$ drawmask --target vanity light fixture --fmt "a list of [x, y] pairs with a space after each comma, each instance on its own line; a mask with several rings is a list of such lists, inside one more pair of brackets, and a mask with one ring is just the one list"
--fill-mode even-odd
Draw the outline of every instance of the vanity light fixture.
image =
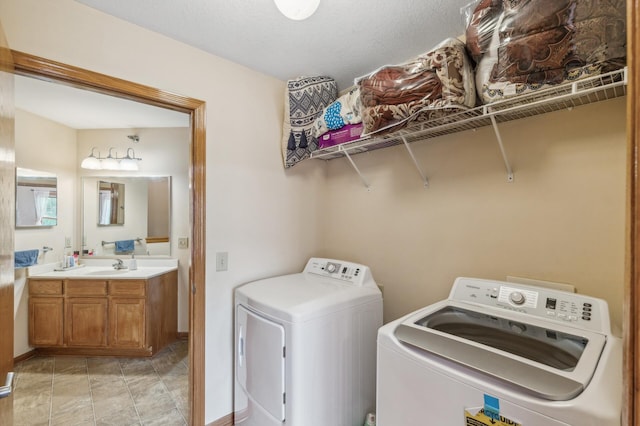
[[102, 159], [101, 160], [101, 168], [104, 170], [118, 170], [120, 169], [120, 165], [117, 158], [117, 152], [114, 158], [110, 152], [116, 148], [111, 147], [113, 148], [109, 148], [109, 153], [107, 157]]
[[128, 148], [127, 150], [126, 157], [120, 159], [120, 170], [127, 171], [138, 171], [138, 162], [142, 158], [136, 158], [134, 148]]
[[303, 20], [311, 16], [318, 8], [320, 0], [274, 0], [277, 7], [282, 14], [286, 17], [293, 20]]
[[138, 171], [138, 161], [143, 160], [135, 156], [135, 152], [132, 147], [127, 149], [126, 156], [122, 157], [118, 157], [117, 151], [114, 155], [112, 152], [116, 148], [110, 147], [108, 157], [100, 157], [99, 151], [97, 157], [95, 154], [96, 147], [93, 147], [89, 156], [84, 159], [81, 164], [81, 168], [93, 170], [110, 170], [133, 171]]
[[98, 170], [101, 169], [101, 164], [99, 156], [97, 157], [94, 155], [94, 151], [97, 147], [93, 147], [89, 156], [84, 159], [83, 160], [81, 164], [81, 168], [94, 170]]

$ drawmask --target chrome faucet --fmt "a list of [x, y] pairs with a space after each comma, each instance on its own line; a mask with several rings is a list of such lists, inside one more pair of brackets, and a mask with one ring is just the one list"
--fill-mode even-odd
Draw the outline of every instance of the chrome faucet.
[[117, 270], [127, 269], [127, 266], [125, 266], [122, 260], [123, 259], [117, 259], [115, 263], [112, 266]]

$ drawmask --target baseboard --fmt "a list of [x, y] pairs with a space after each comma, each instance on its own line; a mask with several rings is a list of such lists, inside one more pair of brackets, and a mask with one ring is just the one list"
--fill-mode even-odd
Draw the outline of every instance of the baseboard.
[[231, 413], [213, 422], [208, 424], [207, 426], [233, 426], [233, 413]]
[[14, 365], [17, 363], [24, 361], [33, 357], [37, 355], [37, 349], [34, 349], [30, 351], [18, 356], [14, 358]]
[[189, 334], [188, 332], [177, 332], [177, 336], [176, 336], [178, 340], [188, 340]]

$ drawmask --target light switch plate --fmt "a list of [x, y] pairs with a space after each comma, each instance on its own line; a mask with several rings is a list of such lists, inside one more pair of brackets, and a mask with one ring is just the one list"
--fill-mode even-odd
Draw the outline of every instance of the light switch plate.
[[216, 255], [216, 271], [227, 271], [228, 269], [228, 253], [226, 252], [217, 252]]
[[187, 249], [189, 246], [189, 241], [188, 237], [179, 237], [178, 240], [178, 248], [181, 249]]

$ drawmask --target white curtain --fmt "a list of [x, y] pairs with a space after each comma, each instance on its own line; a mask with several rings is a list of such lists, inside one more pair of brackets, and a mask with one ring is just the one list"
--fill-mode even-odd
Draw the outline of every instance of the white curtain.
[[36, 219], [36, 224], [42, 225], [42, 219], [46, 211], [47, 202], [48, 200], [50, 191], [46, 190], [36, 189], [38, 190], [33, 190], [35, 207]]
[[100, 201], [99, 212], [99, 224], [103, 225], [107, 225], [111, 223], [111, 191], [100, 191], [99, 197]]

